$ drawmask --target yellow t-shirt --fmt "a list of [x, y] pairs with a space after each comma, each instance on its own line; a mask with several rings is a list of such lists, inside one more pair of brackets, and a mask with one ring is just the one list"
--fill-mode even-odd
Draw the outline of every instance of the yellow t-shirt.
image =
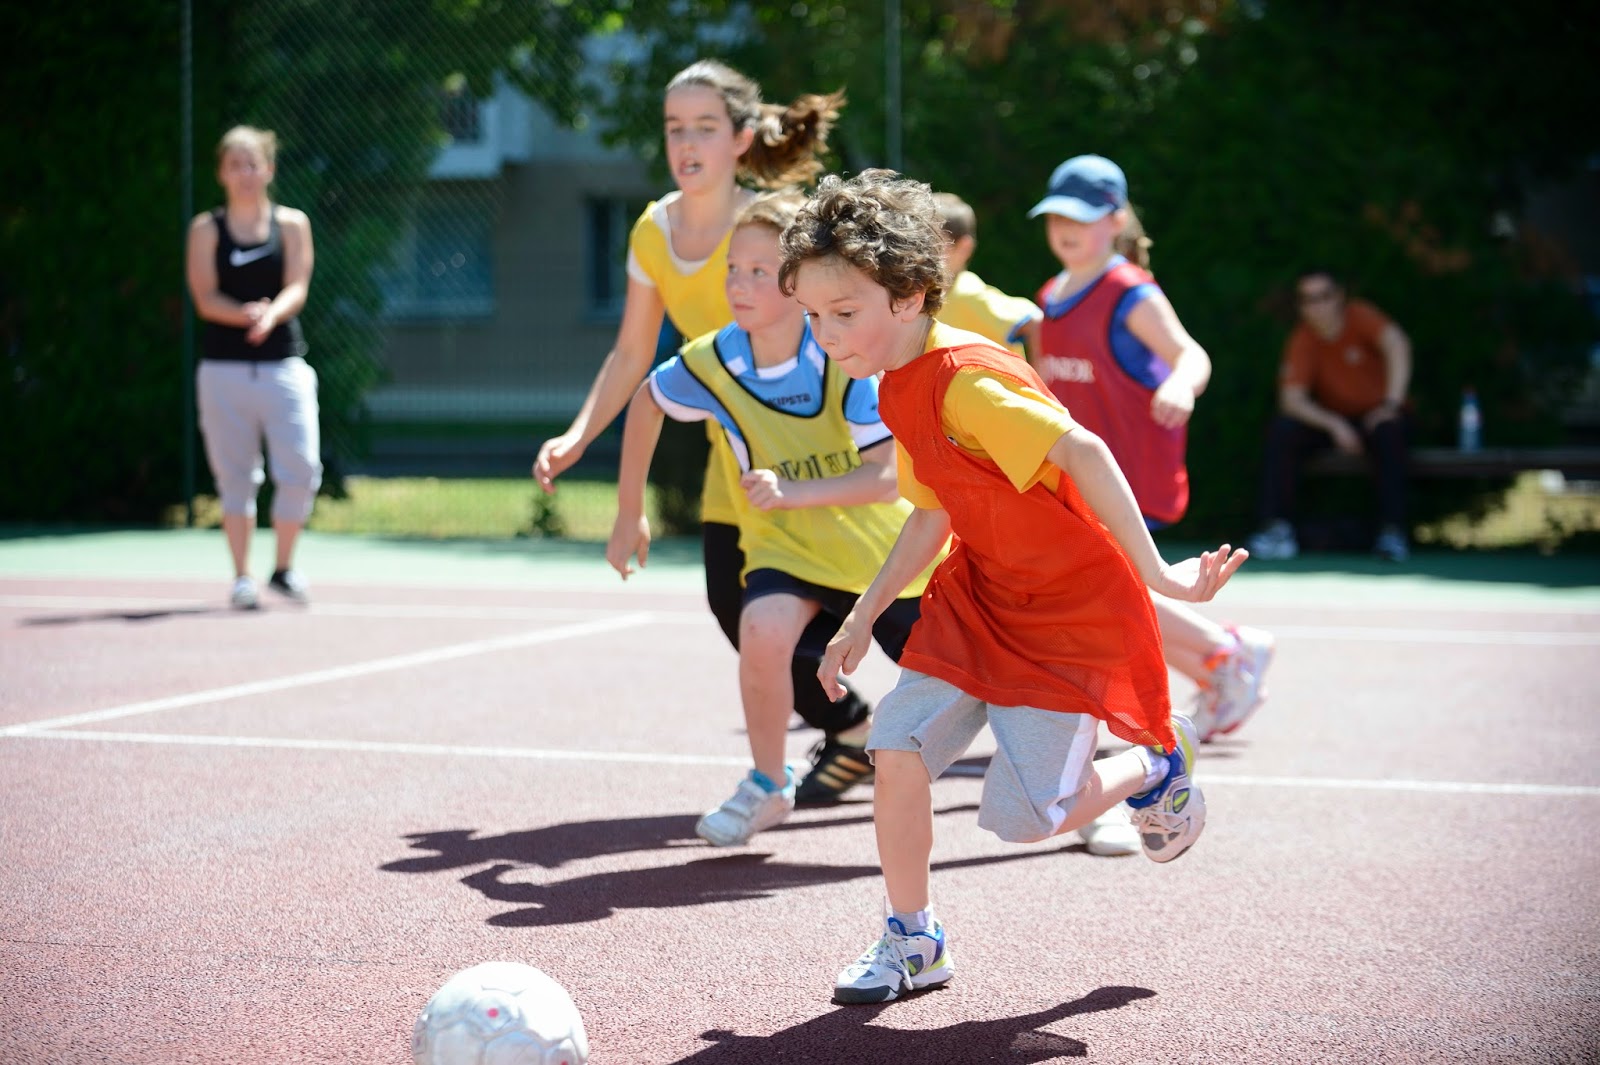
[[[630, 232], [628, 269], [631, 278], [655, 286], [674, 326], [687, 341], [716, 331], [733, 320], [724, 289], [731, 229], [708, 258], [697, 263], [685, 263], [672, 252], [667, 205], [680, 194], [675, 192], [647, 206]], [[733, 488], [739, 474], [721, 433], [708, 423], [707, 430], [711, 443], [701, 500], [702, 521], [736, 525]]]
[[[1052, 396], [986, 370], [975, 368], [958, 371], [948, 388], [941, 413], [941, 424], [949, 440], [975, 456], [996, 463], [1020, 493], [1042, 481], [1052, 492], [1059, 487], [1060, 471], [1045, 457], [1062, 435], [1078, 427], [1064, 407]], [[917, 480], [911, 458], [897, 440], [897, 469], [901, 494], [915, 506], [933, 510], [942, 507], [936, 495]], [[924, 352], [974, 341], [940, 321], [931, 330]]]
[[938, 321], [954, 328], [976, 333], [1022, 356], [1026, 353], [1017, 331], [1028, 321], [1042, 319], [1044, 313], [1029, 299], [1007, 295], [969, 271], [961, 271], [953, 281], [938, 315]]

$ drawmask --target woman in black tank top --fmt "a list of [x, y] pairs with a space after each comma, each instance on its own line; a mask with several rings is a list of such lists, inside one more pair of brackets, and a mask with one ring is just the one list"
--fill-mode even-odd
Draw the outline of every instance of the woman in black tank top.
[[249, 572], [249, 539], [255, 520], [255, 497], [264, 478], [261, 442], [266, 439], [275, 486], [273, 523], [277, 538], [276, 566], [269, 587], [293, 599], [306, 599], [305, 583], [292, 568], [292, 550], [309, 513], [322, 475], [315, 374], [302, 358], [306, 348], [298, 318], [307, 298], [313, 262], [311, 226], [304, 212], [273, 203], [268, 194], [275, 166], [275, 137], [271, 132], [240, 126], [229, 131], [218, 146], [218, 179], [226, 193], [226, 205], [197, 216], [189, 227], [186, 276], [198, 316], [203, 320], [202, 357], [197, 377], [201, 430], [222, 505], [223, 526], [237, 572], [231, 600], [239, 609], [257, 606], [255, 583]]

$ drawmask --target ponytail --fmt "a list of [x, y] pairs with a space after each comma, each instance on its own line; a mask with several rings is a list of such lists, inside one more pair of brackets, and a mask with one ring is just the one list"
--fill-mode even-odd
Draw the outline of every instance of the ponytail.
[[1150, 271], [1150, 259], [1149, 250], [1154, 241], [1148, 236], [1131, 204], [1124, 207], [1128, 218], [1127, 223], [1115, 239], [1113, 247], [1116, 252], [1146, 271]]
[[762, 103], [760, 117], [755, 125], [756, 134], [750, 148], [740, 161], [739, 174], [758, 186], [770, 188], [809, 183], [825, 169], [819, 157], [826, 152], [828, 136], [845, 102], [845, 93], [841, 90], [830, 94], [804, 94], [787, 107]]

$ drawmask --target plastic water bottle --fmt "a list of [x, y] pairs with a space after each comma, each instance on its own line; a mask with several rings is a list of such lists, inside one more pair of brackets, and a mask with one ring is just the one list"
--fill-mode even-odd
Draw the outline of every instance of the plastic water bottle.
[[1469, 387], [1463, 390], [1459, 419], [1458, 449], [1463, 452], [1477, 452], [1481, 446], [1481, 414], [1475, 390]]

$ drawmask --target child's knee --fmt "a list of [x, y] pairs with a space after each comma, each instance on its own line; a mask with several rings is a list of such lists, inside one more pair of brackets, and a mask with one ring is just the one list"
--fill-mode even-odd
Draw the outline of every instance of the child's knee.
[[927, 766], [918, 752], [887, 749], [870, 749], [869, 754], [874, 767], [875, 786], [881, 788], [892, 788], [903, 783], [928, 785], [931, 781]]

